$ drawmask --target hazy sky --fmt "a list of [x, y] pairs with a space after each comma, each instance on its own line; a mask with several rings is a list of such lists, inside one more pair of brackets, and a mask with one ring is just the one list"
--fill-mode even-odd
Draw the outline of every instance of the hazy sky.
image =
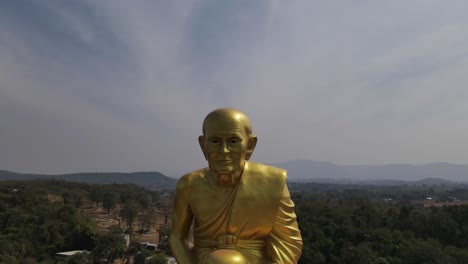
[[197, 142], [204, 116], [217, 107], [234, 107], [244, 111], [251, 119], [259, 141], [252, 160], [269, 163], [298, 159], [328, 161], [340, 164], [362, 164], [447, 162], [468, 164], [468, 1], [399, 0], [389, 1], [359, 0], [354, 1], [268, 0], [221, 1], [217, 0], [177, 1], [94, 1], [24, 0], [0, 2], [0, 169], [21, 172], [52, 173], [108, 171], [143, 171], [156, 170], [171, 175], [196, 169], [206, 164]]

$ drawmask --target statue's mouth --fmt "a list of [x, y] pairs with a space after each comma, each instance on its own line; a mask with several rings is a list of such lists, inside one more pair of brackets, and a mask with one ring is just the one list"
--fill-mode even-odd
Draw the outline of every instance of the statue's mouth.
[[216, 163], [223, 165], [230, 165], [232, 162], [232, 160], [217, 160]]

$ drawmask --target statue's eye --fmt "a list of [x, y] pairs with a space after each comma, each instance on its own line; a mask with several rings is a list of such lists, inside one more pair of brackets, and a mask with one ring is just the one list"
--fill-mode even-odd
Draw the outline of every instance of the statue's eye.
[[218, 144], [220, 141], [220, 139], [218, 138], [211, 138], [209, 141], [214, 144]]
[[231, 144], [236, 144], [240, 142], [241, 140], [237, 138], [231, 138], [230, 141]]

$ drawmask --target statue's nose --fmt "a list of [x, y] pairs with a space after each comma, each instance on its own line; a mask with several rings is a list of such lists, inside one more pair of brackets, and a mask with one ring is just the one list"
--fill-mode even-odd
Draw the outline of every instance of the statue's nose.
[[223, 141], [220, 146], [220, 152], [225, 153], [229, 153], [229, 149], [227, 143], [224, 141]]

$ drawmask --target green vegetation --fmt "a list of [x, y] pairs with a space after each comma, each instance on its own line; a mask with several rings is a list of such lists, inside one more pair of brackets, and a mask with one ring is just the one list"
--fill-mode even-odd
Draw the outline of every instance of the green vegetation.
[[[167, 256], [164, 254], [156, 254], [156, 255], [152, 252], [145, 250], [143, 250], [135, 256], [134, 260], [134, 264], [166, 264], [167, 262]], [[147, 259], [146, 263], [145, 260], [145, 259]]]
[[[96, 232], [94, 224], [88, 218], [81, 215], [75, 207], [77, 204], [76, 200], [69, 199], [72, 195], [63, 195], [64, 203], [50, 203], [47, 198], [48, 192], [41, 186], [11, 183], [3, 183], [0, 187], [0, 256], [4, 259], [16, 259], [21, 263], [26, 259], [31, 258], [40, 261], [49, 260], [56, 252], [78, 249], [90, 250], [95, 246], [95, 241], [98, 236]], [[17, 263], [9, 260], [4, 263]]]
[[[55, 179], [46, 180], [18, 181], [0, 181], [0, 263], [31, 263], [92, 263], [106, 258], [109, 264], [116, 258], [123, 258], [128, 254], [132, 255], [139, 251], [138, 247], [130, 251], [126, 248], [122, 229], [115, 227], [105, 232], [99, 231], [94, 221], [83, 213], [83, 206], [88, 203], [88, 208], [101, 207], [109, 214], [115, 215], [126, 227], [127, 233], [131, 234], [135, 220], [139, 219], [141, 229], [148, 229], [154, 222], [156, 205], [161, 206], [168, 201], [161, 201], [157, 193], [132, 184], [91, 185], [83, 183], [68, 182]], [[85, 250], [90, 253], [81, 253], [65, 259], [57, 258], [56, 253], [70, 250]], [[166, 257], [160, 254], [152, 259], [152, 263], [157, 263]]]
[[[420, 199], [430, 193], [440, 198], [457, 191], [460, 197], [468, 194], [468, 190], [450, 190], [445, 188], [431, 187], [404, 187], [356, 189], [340, 187], [340, 191], [333, 191], [326, 185], [326, 191], [317, 189], [313, 192], [296, 192], [293, 198], [296, 204], [296, 211], [304, 242], [303, 254], [299, 263], [362, 264], [370, 263], [385, 264], [457, 264], [468, 263], [468, 206], [450, 206], [425, 208], [421, 205], [411, 204], [411, 198]], [[394, 197], [391, 203], [385, 203], [383, 197]]]
[[[459, 201], [468, 201], [468, 191], [467, 187], [439, 186], [366, 186], [303, 183], [289, 185], [296, 207], [296, 211], [304, 242], [303, 254], [299, 263], [360, 264], [455, 264], [468, 263], [468, 205], [435, 207], [424, 207], [416, 202], [431, 197], [434, 202]], [[27, 181], [0, 181], [0, 263], [20, 264], [25, 263], [59, 264], [66, 263], [95, 263], [98, 259], [110, 261], [134, 255], [134, 263], [166, 263], [166, 255], [143, 250], [138, 243], [132, 243], [129, 248], [125, 247], [121, 233], [135, 234], [134, 230], [144, 234], [154, 223], [157, 207], [165, 224], [159, 226], [159, 253], [163, 250], [169, 251], [167, 241], [170, 231], [168, 220], [171, 213], [170, 191], [168, 197], [131, 184], [94, 185], [51, 179]], [[84, 206], [90, 208], [99, 208], [120, 223], [106, 232], [99, 231], [95, 223], [82, 212]], [[71, 250], [86, 250], [90, 252], [75, 255], [64, 260], [55, 257], [56, 253]]]

